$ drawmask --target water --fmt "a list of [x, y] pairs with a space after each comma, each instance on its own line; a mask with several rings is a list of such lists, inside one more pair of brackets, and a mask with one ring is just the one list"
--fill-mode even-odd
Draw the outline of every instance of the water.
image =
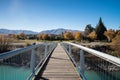
[[99, 76], [100, 75], [95, 74], [97, 73], [93, 71], [87, 71], [85, 72], [85, 76], [86, 76], [88, 80], [101, 80]]
[[[30, 69], [27, 68], [27, 69], [23, 67], [16, 67], [4, 65], [0, 65], [0, 80], [27, 80], [25, 79], [29, 76], [30, 72]], [[112, 79], [111, 77], [104, 74], [102, 74], [102, 78], [101, 79], [101, 74], [96, 72], [92, 70], [87, 70], [89, 71], [85, 71], [85, 75], [88, 80], [120, 80], [120, 78], [118, 79]], [[117, 72], [117, 75], [120, 76], [120, 72]], [[115, 74], [114, 72], [113, 74]]]
[[[85, 76], [87, 80], [120, 80], [120, 71], [116, 72], [112, 72], [111, 74], [115, 76], [114, 78], [113, 76], [103, 73], [105, 72], [97, 72], [93, 70], [89, 70], [85, 71]], [[79, 70], [80, 72], [79, 68], [76, 68], [76, 69], [80, 75], [80, 73]], [[118, 78], [115, 78], [116, 76]]]
[[4, 65], [0, 65], [0, 80], [27, 80], [25, 79], [29, 76], [30, 72], [30, 69], [22, 67], [16, 67]]
[[99, 72], [99, 73], [92, 70], [88, 70], [90, 71], [85, 71], [85, 75], [87, 79], [88, 80], [120, 80], [120, 72], [112, 72], [112, 74], [117, 76], [117, 79], [109, 75], [102, 73]]

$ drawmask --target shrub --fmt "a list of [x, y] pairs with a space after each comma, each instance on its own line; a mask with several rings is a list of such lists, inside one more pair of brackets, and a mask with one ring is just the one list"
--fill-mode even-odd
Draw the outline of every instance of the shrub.
[[0, 37], [0, 53], [8, 51], [10, 47], [10, 41], [11, 43], [10, 39], [4, 38], [5, 37]]

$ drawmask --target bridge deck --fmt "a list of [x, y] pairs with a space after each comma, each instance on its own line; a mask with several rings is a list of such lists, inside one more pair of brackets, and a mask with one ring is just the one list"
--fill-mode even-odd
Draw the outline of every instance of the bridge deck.
[[42, 78], [48, 79], [51, 80], [81, 80], [81, 79], [75, 69], [71, 61], [65, 51], [61, 46], [59, 43], [58, 45], [53, 52], [47, 65], [43, 73]]

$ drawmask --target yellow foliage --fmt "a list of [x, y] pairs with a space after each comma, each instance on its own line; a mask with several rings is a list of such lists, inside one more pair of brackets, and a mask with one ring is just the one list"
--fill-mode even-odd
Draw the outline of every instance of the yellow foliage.
[[108, 41], [113, 41], [111, 40], [115, 37], [116, 33], [115, 31], [110, 29], [110, 30], [104, 32], [104, 34], [108, 39]]
[[68, 40], [72, 40], [73, 38], [73, 33], [71, 32], [66, 32], [64, 35], [64, 39]]
[[47, 40], [49, 36], [47, 35], [49, 34], [42, 34], [42, 40]]
[[23, 33], [21, 33], [17, 36], [19, 36], [19, 38], [24, 39], [22, 40], [26, 39], [26, 35]]
[[95, 31], [91, 32], [88, 36], [89, 37], [93, 40], [95, 40], [97, 37], [97, 33], [96, 35]]
[[82, 37], [82, 34], [79, 32], [75, 32], [74, 37], [75, 40], [80, 41], [81, 41]]
[[115, 53], [114, 54], [118, 57], [120, 57], [120, 31], [116, 34], [115, 39], [114, 37], [111, 44], [113, 45], [112, 48], [114, 49]]

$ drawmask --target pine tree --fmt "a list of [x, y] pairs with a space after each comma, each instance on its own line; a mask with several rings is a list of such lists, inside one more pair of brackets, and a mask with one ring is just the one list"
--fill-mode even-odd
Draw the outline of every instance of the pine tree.
[[106, 38], [106, 36], [104, 34], [105, 30], [106, 32], [107, 30], [102, 21], [101, 16], [100, 19], [97, 26], [96, 25], [96, 30], [95, 31], [97, 35], [97, 40], [105, 40]]

